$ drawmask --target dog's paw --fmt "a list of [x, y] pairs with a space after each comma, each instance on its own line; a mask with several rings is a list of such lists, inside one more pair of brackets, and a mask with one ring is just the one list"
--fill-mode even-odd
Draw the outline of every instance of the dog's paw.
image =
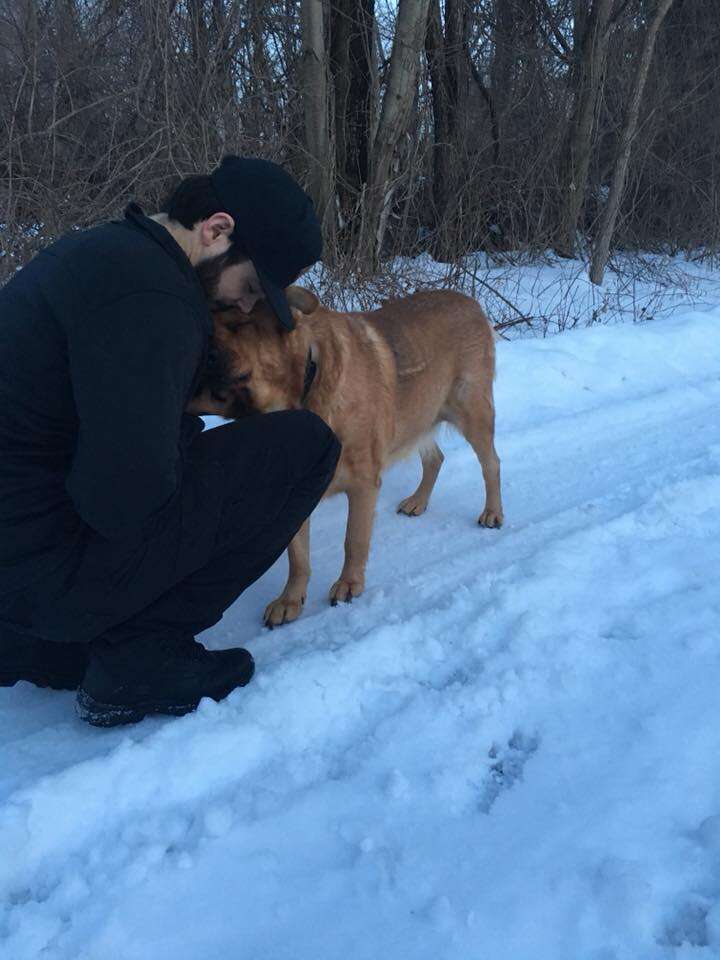
[[364, 581], [357, 579], [344, 579], [340, 578], [331, 588], [329, 595], [331, 605], [335, 606], [340, 602], [350, 603], [355, 598], [360, 596], [364, 590]]
[[295, 597], [287, 596], [283, 594], [268, 605], [265, 610], [263, 618], [264, 625], [270, 629], [283, 624], [291, 622], [298, 618], [302, 610], [305, 600], [305, 596]]
[[413, 494], [402, 501], [397, 508], [397, 512], [409, 516], [419, 516], [426, 511], [428, 504], [428, 500]]
[[502, 512], [486, 508], [478, 519], [478, 524], [484, 527], [493, 528], [501, 528], [503, 521], [503, 516]]

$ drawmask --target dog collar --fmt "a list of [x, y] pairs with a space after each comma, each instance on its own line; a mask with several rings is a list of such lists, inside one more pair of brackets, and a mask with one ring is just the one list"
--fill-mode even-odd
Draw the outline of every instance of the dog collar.
[[309, 348], [306, 360], [304, 376], [304, 381], [303, 390], [301, 398], [301, 404], [304, 405], [314, 381], [317, 371], [317, 363], [313, 360], [311, 348], [310, 350]]

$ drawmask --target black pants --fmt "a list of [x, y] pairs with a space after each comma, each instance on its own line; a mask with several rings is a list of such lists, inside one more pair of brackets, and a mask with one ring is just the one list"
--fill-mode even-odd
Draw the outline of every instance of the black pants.
[[181, 491], [151, 526], [142, 542], [107, 541], [92, 535], [86, 543], [81, 562], [67, 582], [33, 596], [26, 604], [29, 632], [46, 639], [68, 642], [85, 642], [98, 637], [119, 642], [134, 636], [194, 635], [218, 622], [229, 605], [275, 562], [318, 502], [332, 479], [341, 448], [331, 429], [319, 418], [308, 411], [287, 411], [248, 418], [204, 432], [188, 448]]

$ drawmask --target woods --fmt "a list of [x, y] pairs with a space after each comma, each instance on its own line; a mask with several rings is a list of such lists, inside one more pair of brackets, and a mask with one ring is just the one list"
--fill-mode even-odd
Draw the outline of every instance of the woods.
[[592, 277], [600, 282], [607, 258], [619, 249], [714, 251], [718, 245], [720, 113], [720, 6], [712, 0], [314, 0], [43, 0], [0, 0], [0, 170], [1, 276], [7, 276], [43, 243], [65, 231], [115, 216], [130, 197], [155, 210], [179, 177], [211, 168], [227, 151], [262, 156], [285, 163], [313, 195], [323, 220], [328, 265], [374, 271], [390, 257], [427, 251], [449, 263], [474, 250], [547, 250], [594, 260]]

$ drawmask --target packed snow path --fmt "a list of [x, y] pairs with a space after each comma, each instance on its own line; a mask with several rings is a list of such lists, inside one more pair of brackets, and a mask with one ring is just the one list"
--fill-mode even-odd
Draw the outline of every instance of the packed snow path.
[[409, 460], [386, 475], [378, 512], [365, 596], [333, 610], [324, 599], [341, 566], [345, 504], [338, 499], [323, 504], [314, 519], [312, 592], [301, 620], [270, 633], [258, 625], [264, 605], [283, 585], [284, 561], [246, 593], [205, 640], [209, 645], [246, 644], [258, 660], [256, 680], [222, 704], [204, 703], [195, 715], [106, 732], [83, 726], [73, 715], [73, 697], [21, 685], [0, 692], [0, 955], [6, 960], [339, 960], [635, 960], [720, 957], [720, 310], [689, 313], [635, 327], [597, 328], [499, 346], [497, 447], [502, 460], [506, 526], [497, 532], [475, 526], [482, 504], [480, 469], [460, 437], [440, 435], [446, 458], [428, 514], [415, 520], [394, 514], [394, 505], [415, 487], [420, 466]]

